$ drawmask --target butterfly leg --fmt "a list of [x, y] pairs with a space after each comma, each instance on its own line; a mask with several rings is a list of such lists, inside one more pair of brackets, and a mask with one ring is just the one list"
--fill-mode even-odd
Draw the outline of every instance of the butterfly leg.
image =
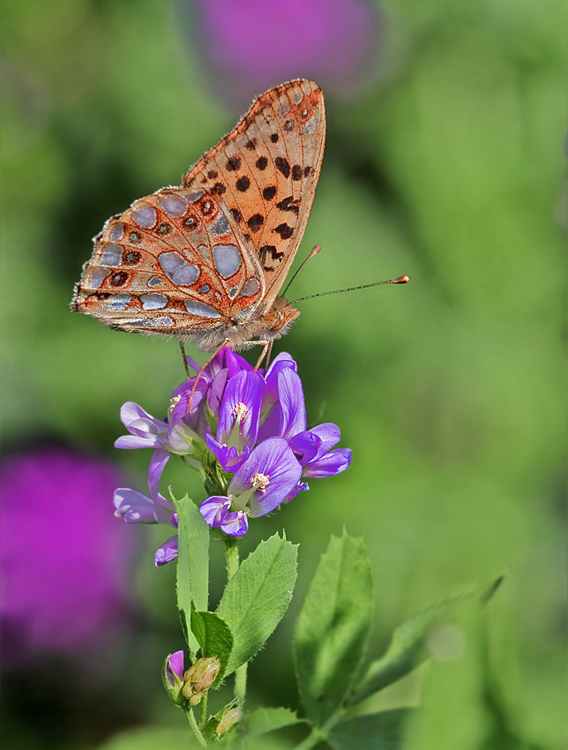
[[258, 360], [254, 369], [257, 371], [265, 358], [266, 356], [266, 366], [268, 366], [270, 359], [273, 344], [273, 340], [266, 341], [262, 340], [254, 343], [256, 343], [263, 346], [263, 350]]
[[190, 373], [186, 355], [184, 346], [184, 342], [180, 339], [178, 340], [181, 351], [187, 380], [191, 379], [191, 373]]
[[213, 354], [200, 368], [195, 379], [190, 395], [187, 408], [187, 413], [190, 414], [192, 402], [197, 385], [202, 374], [206, 368], [225, 346], [228, 346], [230, 342], [230, 338], [226, 338], [223, 342]]

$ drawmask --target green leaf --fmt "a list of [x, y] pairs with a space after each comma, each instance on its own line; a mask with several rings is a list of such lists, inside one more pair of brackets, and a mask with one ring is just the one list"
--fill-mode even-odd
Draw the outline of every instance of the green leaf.
[[228, 626], [216, 613], [208, 612], [199, 612], [192, 608], [191, 619], [191, 628], [197, 639], [201, 652], [201, 656], [206, 657], [216, 656], [221, 663], [220, 672], [212, 686], [214, 688], [220, 684], [226, 672], [233, 645], [233, 637]]
[[246, 720], [247, 738], [251, 738], [288, 726], [296, 724], [303, 720], [299, 719], [296, 713], [287, 708], [260, 708], [253, 711], [247, 715]]
[[327, 550], [322, 556], [296, 625], [294, 644], [296, 669], [301, 697], [308, 716], [313, 723], [320, 726], [339, 708], [345, 696], [351, 689], [362, 659], [370, 631], [373, 607], [373, 592], [370, 562], [363, 540], [350, 537], [345, 534], [340, 538], [332, 537]]
[[219, 615], [230, 628], [234, 640], [233, 647], [226, 674], [229, 674], [254, 656], [272, 633], [284, 615], [290, 603], [296, 579], [297, 547], [276, 534], [268, 540], [261, 543], [242, 564], [227, 585], [217, 611]]
[[453, 597], [431, 607], [406, 621], [395, 630], [389, 646], [383, 657], [371, 664], [353, 701], [358, 702], [372, 694], [397, 681], [413, 670], [430, 656], [425, 643], [433, 628], [442, 622], [453, 619], [459, 611], [470, 604], [478, 604], [487, 601], [497, 590], [503, 579], [501, 576], [490, 586], [463, 596]]
[[197, 648], [197, 642], [191, 631], [190, 622], [192, 601], [197, 610], [206, 610], [208, 605], [208, 583], [209, 543], [210, 535], [209, 528], [199, 510], [186, 495], [182, 500], [174, 500], [178, 517], [178, 547], [177, 570], [177, 603], [184, 634], [191, 650], [195, 652]]
[[370, 715], [359, 716], [337, 724], [333, 728], [328, 735], [327, 740], [335, 750], [402, 750], [402, 727], [411, 710], [407, 709], [398, 709]]

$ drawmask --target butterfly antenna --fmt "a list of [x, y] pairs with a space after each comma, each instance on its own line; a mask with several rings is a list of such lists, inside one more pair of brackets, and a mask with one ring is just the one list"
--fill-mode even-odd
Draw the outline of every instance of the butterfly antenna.
[[316, 245], [312, 250], [310, 254], [302, 263], [293, 275], [286, 286], [282, 294], [285, 296], [286, 292], [292, 283], [297, 277], [311, 259], [315, 257], [321, 250], [321, 245]]
[[408, 283], [410, 279], [405, 275], [389, 280], [377, 282], [349, 288], [324, 292], [311, 295], [293, 301], [291, 304], [295, 305], [296, 303], [304, 301], [311, 298], [346, 292], [354, 291], [386, 284], [401, 284]]

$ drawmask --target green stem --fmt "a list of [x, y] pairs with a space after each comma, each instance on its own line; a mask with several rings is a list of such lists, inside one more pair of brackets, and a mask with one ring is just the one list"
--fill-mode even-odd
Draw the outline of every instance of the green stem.
[[321, 741], [326, 740], [325, 734], [323, 734], [319, 728], [313, 728], [310, 734], [298, 745], [293, 750], [308, 750], [316, 745]]
[[192, 708], [188, 708], [186, 712], [190, 725], [201, 747], [207, 747], [207, 743], [197, 724]]
[[202, 695], [201, 706], [201, 713], [200, 726], [204, 726], [207, 722], [208, 718], [208, 693], [207, 691]]
[[[239, 566], [239, 560], [238, 541], [234, 538], [228, 537], [225, 541], [225, 549], [227, 573], [228, 581], [230, 581], [237, 571]], [[235, 682], [234, 695], [241, 703], [245, 702], [247, 678], [247, 664], [245, 663], [235, 671]]]
[[235, 538], [227, 537], [225, 541], [225, 550], [227, 574], [228, 581], [230, 581], [238, 569], [239, 565], [239, 557], [238, 542]]

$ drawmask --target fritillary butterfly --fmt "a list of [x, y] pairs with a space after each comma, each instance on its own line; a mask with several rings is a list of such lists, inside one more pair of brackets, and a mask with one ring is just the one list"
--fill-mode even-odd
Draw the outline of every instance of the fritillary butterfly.
[[127, 211], [110, 218], [94, 241], [94, 250], [75, 289], [71, 309], [93, 316], [110, 328], [176, 337], [183, 343], [186, 339], [204, 351], [213, 352], [225, 344], [237, 351], [282, 336], [299, 314], [284, 297], [278, 295], [295, 256], [309, 216], [321, 167], [325, 137], [325, 110], [323, 93], [315, 83], [305, 80], [294, 80], [272, 89], [258, 98], [232, 131], [198, 161], [184, 177], [182, 187], [166, 187], [133, 203]]

